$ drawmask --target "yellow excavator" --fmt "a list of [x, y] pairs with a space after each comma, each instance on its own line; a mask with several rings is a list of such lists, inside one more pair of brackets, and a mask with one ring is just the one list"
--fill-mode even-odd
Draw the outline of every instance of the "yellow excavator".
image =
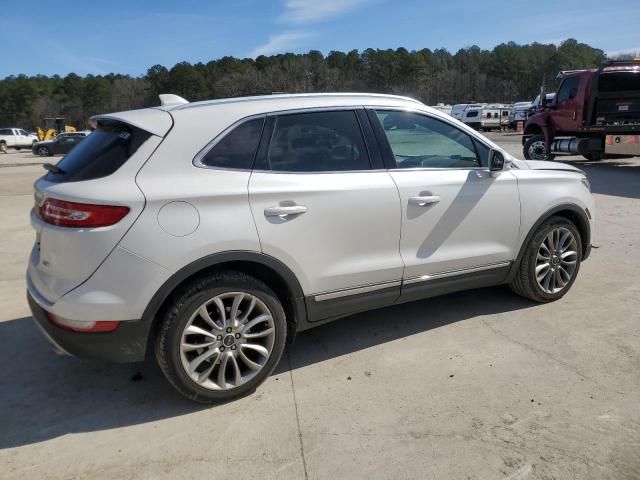
[[65, 117], [50, 117], [44, 119], [44, 127], [37, 127], [37, 134], [39, 141], [43, 141], [50, 140], [58, 134], [64, 132], [75, 132], [76, 128], [72, 126], [65, 123]]

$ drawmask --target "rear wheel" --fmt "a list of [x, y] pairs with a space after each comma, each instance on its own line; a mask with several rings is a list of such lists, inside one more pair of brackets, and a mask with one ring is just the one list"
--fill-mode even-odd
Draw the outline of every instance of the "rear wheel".
[[3, 153], [7, 153], [7, 147], [6, 142], [2, 141], [0, 141], [0, 152]]
[[547, 151], [545, 139], [544, 135], [534, 135], [529, 138], [525, 143], [523, 150], [523, 154], [526, 160], [553, 160], [556, 156], [551, 154]]
[[228, 401], [250, 394], [268, 377], [280, 360], [286, 340], [286, 324], [284, 311], [278, 298], [263, 282], [241, 273], [229, 271], [216, 273], [193, 282], [169, 307], [163, 319], [156, 340], [156, 358], [161, 369], [171, 384], [184, 396], [202, 403], [212, 403]]
[[517, 294], [538, 302], [548, 302], [556, 300], [564, 296], [571, 287], [578, 273], [582, 257], [582, 247], [580, 235], [574, 224], [566, 218], [556, 216], [545, 221], [538, 229], [524, 251], [518, 271], [510, 287]]

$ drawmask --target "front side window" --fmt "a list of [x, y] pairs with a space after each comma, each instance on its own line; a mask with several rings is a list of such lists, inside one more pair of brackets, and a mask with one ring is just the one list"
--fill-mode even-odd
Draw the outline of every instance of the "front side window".
[[574, 96], [576, 92], [579, 83], [579, 79], [578, 75], [573, 77], [569, 77], [564, 80], [558, 92], [557, 97], [557, 103], [561, 103], [571, 98], [571, 91], [574, 90]]
[[383, 111], [375, 111], [383, 127], [395, 159], [397, 168], [472, 168], [482, 166], [474, 142], [468, 134], [447, 123], [428, 116], [409, 112]]
[[202, 164], [210, 167], [225, 168], [248, 170], [252, 168], [254, 158], [260, 139], [264, 122], [264, 117], [246, 121], [235, 127], [229, 132], [208, 151], [201, 160]]
[[321, 172], [367, 170], [371, 168], [368, 153], [356, 115], [354, 111], [329, 111], [292, 114], [279, 116], [276, 120], [267, 155], [271, 170], [293, 172]]
[[466, 116], [469, 118], [477, 117], [478, 115], [478, 111], [476, 110], [471, 111], [467, 112]]

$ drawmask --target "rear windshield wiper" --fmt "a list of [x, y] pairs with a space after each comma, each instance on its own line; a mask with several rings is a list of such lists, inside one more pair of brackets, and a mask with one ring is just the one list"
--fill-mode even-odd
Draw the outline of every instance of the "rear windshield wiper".
[[43, 168], [50, 172], [54, 174], [62, 175], [66, 173], [66, 172], [59, 167], [53, 164], [49, 163], [45, 163], [44, 165], [43, 163]]

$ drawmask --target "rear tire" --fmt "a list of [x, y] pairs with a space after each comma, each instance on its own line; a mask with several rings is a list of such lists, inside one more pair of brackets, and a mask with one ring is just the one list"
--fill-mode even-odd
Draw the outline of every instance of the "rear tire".
[[224, 402], [240, 398], [254, 392], [259, 385], [264, 382], [278, 364], [284, 349], [287, 333], [287, 328], [284, 310], [275, 293], [264, 283], [250, 276], [234, 271], [223, 271], [195, 280], [177, 295], [164, 314], [155, 340], [155, 352], [157, 361], [164, 375], [179, 393], [194, 401], [207, 404]]
[[0, 143], [0, 152], [3, 153], [7, 153], [7, 147], [6, 142], [2, 141]]
[[526, 160], [545, 160], [550, 161], [554, 159], [556, 155], [549, 154], [547, 151], [545, 139], [544, 135], [534, 135], [529, 138], [525, 143], [523, 150], [523, 154]]
[[573, 284], [578, 274], [582, 257], [582, 245], [579, 232], [574, 224], [566, 218], [555, 216], [545, 221], [537, 230], [533, 237], [526, 246], [517, 272], [512, 282], [509, 286], [516, 294], [537, 302], [543, 303], [557, 300], [566, 294]]

